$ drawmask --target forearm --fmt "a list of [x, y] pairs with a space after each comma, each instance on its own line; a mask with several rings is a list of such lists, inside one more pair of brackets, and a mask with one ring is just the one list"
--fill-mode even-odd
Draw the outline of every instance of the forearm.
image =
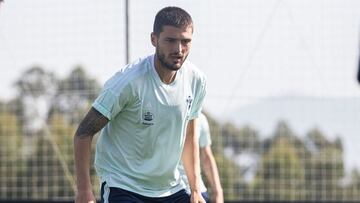
[[217, 165], [213, 163], [209, 163], [208, 166], [204, 166], [204, 172], [207, 179], [209, 183], [211, 188], [212, 188], [212, 191], [217, 190], [222, 190], [221, 184], [220, 183], [220, 179], [218, 174], [218, 170], [216, 166]]
[[184, 147], [184, 151], [183, 162], [186, 173], [188, 178], [189, 184], [191, 190], [199, 190], [200, 178], [200, 168], [198, 167], [199, 163], [195, 156], [199, 153], [196, 153], [195, 150], [187, 149], [193, 146], [187, 146], [189, 147]]
[[74, 141], [75, 165], [77, 180], [77, 184], [78, 190], [87, 190], [91, 189], [90, 171], [91, 149], [91, 145], [93, 136], [107, 124], [109, 120], [94, 108], [91, 108], [85, 117], [81, 122], [75, 134]]
[[90, 203], [90, 202], [95, 203], [95, 198], [92, 192], [92, 188], [90, 176], [91, 145], [93, 136], [107, 124], [109, 120], [94, 108], [91, 108], [85, 117], [79, 125], [74, 137], [74, 146], [75, 166], [77, 181], [76, 180], [77, 190], [77, 194], [75, 200], [76, 203], [81, 203], [85, 202]]
[[[207, 179], [209, 183], [211, 190], [212, 195], [218, 196], [216, 195], [221, 195], [223, 194], [223, 190], [221, 185], [219, 179], [218, 175], [214, 175], [216, 174], [216, 170], [215, 169], [212, 173], [211, 171], [204, 172]], [[205, 168], [204, 170], [206, 170]], [[209, 170], [211, 170], [210, 168]]]
[[218, 169], [216, 163], [216, 162], [212, 153], [210, 146], [205, 147], [207, 148], [201, 150], [201, 161], [203, 165], [203, 171], [210, 185], [212, 196], [220, 196], [222, 199], [223, 194], [223, 190], [221, 184]]
[[200, 191], [200, 168], [199, 149], [198, 142], [195, 133], [195, 124], [196, 122], [197, 121], [193, 120], [189, 122], [186, 135], [184, 147], [182, 157], [183, 164], [188, 178], [189, 184], [191, 191], [201, 192]]
[[91, 146], [92, 136], [85, 136], [81, 137], [77, 135], [76, 135], [74, 139], [74, 143], [75, 165], [77, 181], [76, 182], [78, 191], [91, 191], [92, 187], [91, 185], [90, 172], [91, 149]]

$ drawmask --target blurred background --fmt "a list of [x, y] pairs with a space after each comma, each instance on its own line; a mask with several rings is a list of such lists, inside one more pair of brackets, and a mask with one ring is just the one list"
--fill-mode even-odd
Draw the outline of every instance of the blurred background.
[[[213, 143], [212, 147], [219, 168], [226, 201], [360, 201], [360, 90], [356, 78], [359, 57], [360, 21], [360, 1], [356, 0], [188, 0], [165, 1], [161, 0], [106, 0], [34, 0], [30, 1], [14, 0], [5, 0], [0, 6], [0, 200], [73, 200], [75, 189], [73, 150], [73, 136], [78, 124], [91, 105], [105, 81], [127, 63], [155, 52], [149, 40], [154, 18], [158, 10], [166, 6], [173, 5], [182, 7], [192, 15], [194, 22], [194, 34], [193, 45], [189, 59], [207, 75], [208, 90], [204, 110], [210, 122]], [[95, 192], [99, 196], [99, 183], [93, 168], [91, 172]]]

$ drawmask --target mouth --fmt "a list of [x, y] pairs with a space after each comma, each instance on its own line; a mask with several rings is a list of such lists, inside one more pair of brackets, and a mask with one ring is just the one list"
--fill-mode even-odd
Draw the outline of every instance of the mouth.
[[174, 60], [173, 61], [177, 62], [181, 62], [183, 58], [183, 57], [178, 55], [174, 55], [170, 57]]

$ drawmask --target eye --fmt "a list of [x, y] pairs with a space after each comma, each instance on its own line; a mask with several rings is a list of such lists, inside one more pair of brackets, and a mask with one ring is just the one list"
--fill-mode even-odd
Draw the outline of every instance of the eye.
[[172, 38], [168, 38], [167, 37], [166, 42], [173, 43], [177, 40]]
[[191, 39], [185, 39], [181, 41], [183, 45], [184, 44], [186, 45], [189, 44], [191, 41]]

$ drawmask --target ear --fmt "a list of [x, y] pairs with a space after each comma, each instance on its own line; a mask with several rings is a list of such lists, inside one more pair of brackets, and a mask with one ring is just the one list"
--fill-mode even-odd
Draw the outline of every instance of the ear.
[[153, 31], [151, 34], [151, 42], [154, 47], [158, 46], [157, 45], [158, 37], [157, 36]]

